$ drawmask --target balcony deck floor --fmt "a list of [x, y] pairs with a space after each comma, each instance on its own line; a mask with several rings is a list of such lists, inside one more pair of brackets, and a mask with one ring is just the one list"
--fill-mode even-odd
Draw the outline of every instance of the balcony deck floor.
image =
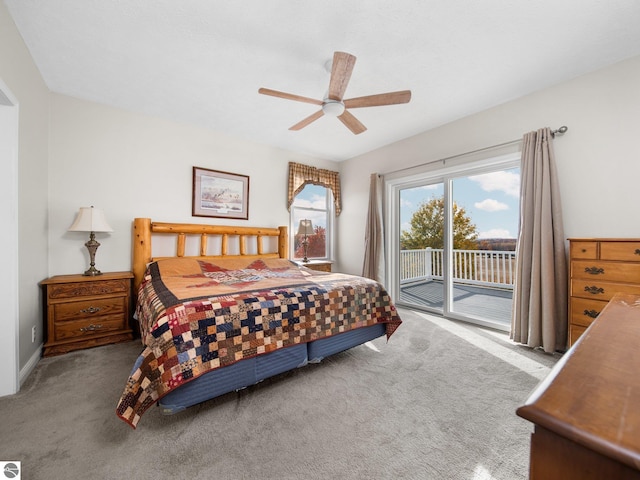
[[[454, 283], [453, 291], [454, 297], [453, 310], [457, 313], [485, 319], [506, 326], [510, 326], [512, 301], [513, 294], [512, 290]], [[426, 307], [443, 312], [443, 282], [439, 280], [426, 280], [418, 282], [401, 285], [399, 302], [405, 304]]]

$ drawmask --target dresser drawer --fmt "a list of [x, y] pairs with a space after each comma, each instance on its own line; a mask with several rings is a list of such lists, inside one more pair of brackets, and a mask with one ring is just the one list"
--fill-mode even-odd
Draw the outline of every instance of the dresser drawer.
[[123, 280], [103, 280], [92, 282], [84, 282], [60, 284], [51, 285], [48, 289], [48, 295], [50, 299], [75, 298], [81, 296], [97, 296], [114, 293], [124, 293], [129, 291], [131, 283], [129, 280], [121, 279]]
[[606, 282], [596, 279], [587, 280], [579, 279], [575, 279], [571, 281], [571, 288], [570, 295], [573, 297], [579, 297], [587, 299], [595, 299], [607, 301], [611, 299], [615, 293], [619, 292], [633, 294], [640, 294], [640, 285], [633, 284]]
[[626, 242], [602, 242], [600, 248], [600, 260], [616, 260], [623, 261], [640, 262], [640, 242], [634, 241], [630, 241]]
[[573, 259], [597, 259], [598, 249], [598, 241], [572, 241], [570, 245], [570, 257]]
[[570, 345], [573, 345], [586, 330], [588, 327], [582, 325], [572, 324], [571, 323], [569, 330], [569, 335]]
[[571, 278], [584, 279], [627, 282], [632, 283], [640, 283], [640, 263], [631, 263], [611, 262], [580, 260], [571, 261]]
[[106, 315], [118, 314], [122, 315], [127, 309], [128, 297], [116, 297], [114, 298], [108, 298], [74, 302], [63, 303], [54, 305], [55, 315], [56, 322], [85, 319]]
[[86, 319], [69, 321], [57, 324], [55, 331], [55, 341], [85, 338], [105, 334], [105, 333], [118, 331], [126, 328], [125, 322], [122, 315], [113, 315], [111, 316], [103, 316], [92, 319]]
[[571, 298], [571, 324], [581, 325], [587, 327], [592, 323], [602, 310], [606, 306], [608, 302], [603, 300], [593, 300], [577, 298]]

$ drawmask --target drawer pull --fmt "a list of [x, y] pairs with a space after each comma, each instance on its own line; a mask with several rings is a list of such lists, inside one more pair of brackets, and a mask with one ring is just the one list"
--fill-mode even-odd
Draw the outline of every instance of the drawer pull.
[[585, 309], [583, 313], [584, 313], [584, 315], [594, 319], [601, 313], [594, 310], [587, 310]]
[[640, 249], [636, 249], [634, 253], [636, 255], [640, 255]]
[[585, 272], [593, 275], [604, 274], [604, 270], [603, 268], [595, 267], [586, 267], [585, 270]]
[[92, 307], [80, 310], [81, 313], [87, 313], [92, 314], [100, 311], [101, 309], [102, 308], [90, 306]]
[[603, 294], [605, 293], [603, 288], [595, 286], [585, 286], [584, 289], [584, 291], [592, 294]]
[[80, 331], [83, 332], [94, 331], [102, 329], [104, 327], [101, 325], [96, 325], [92, 324], [88, 326], [80, 328]]

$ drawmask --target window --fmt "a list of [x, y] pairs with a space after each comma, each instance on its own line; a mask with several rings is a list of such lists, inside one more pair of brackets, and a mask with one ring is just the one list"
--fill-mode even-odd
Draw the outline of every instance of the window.
[[321, 185], [308, 184], [297, 194], [291, 206], [290, 225], [290, 236], [291, 260], [301, 260], [305, 257], [304, 246], [304, 235], [298, 235], [300, 221], [304, 219], [311, 220], [313, 233], [307, 235], [307, 258], [312, 259], [331, 259], [333, 242], [332, 233], [333, 205], [333, 196], [331, 190]]

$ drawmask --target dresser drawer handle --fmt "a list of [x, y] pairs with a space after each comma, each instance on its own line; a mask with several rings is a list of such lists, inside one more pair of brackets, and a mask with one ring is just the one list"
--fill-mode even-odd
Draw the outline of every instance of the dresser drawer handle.
[[585, 272], [593, 275], [604, 274], [604, 270], [603, 268], [595, 267], [586, 267], [585, 270]]
[[101, 309], [102, 308], [90, 306], [92, 307], [80, 310], [81, 313], [87, 313], [92, 314], [100, 311]]
[[92, 324], [88, 326], [80, 328], [80, 331], [83, 332], [93, 331], [101, 329], [104, 326], [100, 325], [96, 325]]
[[583, 313], [584, 313], [584, 315], [594, 319], [601, 313], [594, 310], [587, 310], [585, 309]]
[[636, 255], [640, 255], [640, 249], [635, 249], [635, 250], [634, 254]]
[[584, 291], [592, 294], [604, 294], [605, 292], [603, 288], [595, 286], [585, 286], [584, 289]]

